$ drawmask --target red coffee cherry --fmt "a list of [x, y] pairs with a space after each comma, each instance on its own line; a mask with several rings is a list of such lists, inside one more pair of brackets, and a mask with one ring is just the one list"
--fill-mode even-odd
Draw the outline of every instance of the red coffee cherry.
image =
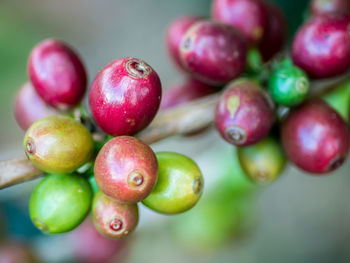
[[285, 16], [282, 10], [276, 5], [272, 4], [268, 4], [267, 7], [268, 14], [269, 16], [267, 26], [261, 42], [259, 46], [259, 49], [265, 62], [269, 60], [277, 53], [282, 49], [285, 43], [287, 34], [287, 21]]
[[31, 124], [40, 119], [53, 115], [60, 114], [53, 108], [49, 107], [37, 93], [31, 83], [27, 82], [21, 88], [16, 95], [14, 106], [14, 113], [17, 123], [23, 130], [27, 130], [31, 125]]
[[231, 26], [211, 21], [199, 21], [190, 27], [183, 38], [180, 49], [180, 53], [183, 64], [187, 71], [193, 74], [194, 77], [207, 84], [218, 85], [224, 84], [240, 75], [244, 71], [245, 67], [247, 47], [245, 42], [239, 32]]
[[106, 143], [99, 153], [96, 159], [94, 170], [96, 182], [101, 190], [107, 195], [119, 202], [124, 203], [135, 203], [143, 200], [149, 195], [155, 186], [158, 178], [158, 166], [156, 157], [151, 148], [140, 140], [136, 138], [128, 136], [121, 136], [113, 139]]
[[178, 18], [172, 22], [169, 26], [167, 30], [166, 37], [166, 41], [168, 52], [170, 56], [173, 60], [176, 66], [177, 66], [182, 69], [182, 65], [181, 60], [179, 53], [180, 46], [182, 38], [189, 27], [202, 18], [197, 16], [191, 15], [186, 15], [188, 16], [183, 16]]
[[218, 91], [218, 89], [200, 82], [191, 78], [187, 78], [183, 83], [171, 86], [167, 88], [163, 95], [162, 101], [160, 107], [162, 109], [166, 109], [174, 107], [191, 101], [200, 98], [214, 93]]
[[89, 97], [89, 102], [92, 115], [100, 128], [105, 132], [113, 136], [126, 135], [132, 135], [142, 130], [152, 121], [158, 110], [161, 98], [161, 82], [156, 72], [144, 61], [134, 58], [120, 58], [112, 62], [103, 68], [101, 72], [97, 75], [91, 86]]
[[116, 239], [124, 237], [130, 234], [136, 227], [138, 223], [139, 218], [138, 207], [137, 203], [129, 204], [125, 204], [119, 203], [105, 195], [102, 191], [99, 191], [95, 194], [92, 206], [92, 215], [94, 224], [97, 230], [103, 235], [107, 237]]
[[73, 107], [80, 103], [86, 91], [87, 78], [84, 66], [75, 51], [65, 43], [61, 41], [53, 39], [47, 39], [38, 44], [31, 52], [29, 57], [28, 70], [30, 79], [39, 95], [43, 98], [43, 100], [51, 106], [60, 109], [65, 109]]
[[257, 44], [261, 41], [264, 34], [268, 25], [268, 13], [265, 5], [262, 1], [258, 0], [214, 0], [212, 8], [212, 17], [216, 20], [233, 26], [239, 30], [243, 34], [250, 44]]
[[317, 15], [330, 13], [334, 13], [339, 12], [337, 13], [342, 13], [347, 12], [345, 13], [350, 13], [350, 2], [347, 0], [312, 0], [310, 4], [310, 10], [313, 15]]
[[244, 146], [254, 144], [265, 138], [268, 134], [274, 121], [274, 111], [272, 101], [264, 91], [254, 82], [246, 80], [241, 80], [229, 84], [216, 107], [215, 116], [215, 122], [217, 130], [218, 130], [223, 138], [230, 143], [237, 146]]
[[299, 108], [293, 110], [282, 125], [282, 139], [284, 150], [291, 161], [300, 168], [308, 172], [321, 174], [329, 172], [338, 168], [345, 160], [349, 150], [349, 130], [345, 122], [338, 113], [331, 108], [327, 103], [321, 100], [315, 100], [305, 104]]
[[343, 73], [349, 69], [350, 65], [350, 36], [349, 32], [350, 20], [350, 15], [340, 14], [327, 14], [329, 15], [318, 16], [313, 18], [300, 29], [294, 40], [292, 50], [292, 55], [294, 63], [306, 71], [310, 77], [317, 78], [322, 78], [333, 77]]

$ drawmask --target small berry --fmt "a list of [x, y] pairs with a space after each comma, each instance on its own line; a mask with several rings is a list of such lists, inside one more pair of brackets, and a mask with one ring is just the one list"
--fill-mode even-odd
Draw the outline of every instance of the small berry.
[[128, 136], [120, 136], [108, 141], [101, 150], [96, 158], [94, 171], [97, 184], [102, 191], [102, 192], [120, 203], [134, 203], [139, 202], [146, 198], [152, 191], [156, 184], [158, 176], [158, 166], [156, 156], [149, 146], [136, 138]]
[[29, 76], [32, 83], [38, 93], [43, 100], [51, 106], [58, 109], [65, 109], [74, 107], [80, 103], [86, 91], [87, 79], [85, 68], [75, 51], [65, 43], [61, 41], [53, 39], [47, 39], [35, 46], [30, 55], [28, 66]]
[[17, 93], [14, 106], [14, 112], [17, 123], [23, 130], [27, 130], [34, 122], [38, 120], [49, 116], [59, 114], [56, 110], [48, 106], [36, 92], [31, 83], [26, 82]]
[[181, 70], [182, 68], [182, 64], [179, 52], [182, 38], [189, 27], [201, 19], [202, 18], [197, 16], [191, 15], [186, 15], [188, 16], [183, 16], [178, 18], [171, 23], [168, 27], [166, 36], [166, 40], [168, 52], [170, 56], [173, 60], [177, 67], [178, 66]]
[[126, 236], [130, 234], [136, 227], [138, 223], [139, 217], [138, 211], [138, 207], [137, 203], [127, 204], [123, 204], [116, 201], [112, 199], [105, 195], [102, 191], [98, 191], [94, 197], [92, 208], [93, 221], [96, 228], [101, 234], [107, 237], [112, 238], [121, 238]]
[[212, 17], [216, 20], [233, 26], [239, 30], [251, 44], [258, 44], [262, 39], [267, 28], [268, 24], [268, 14], [267, 9], [265, 5], [262, 1], [258, 0], [214, 0], [212, 8]]
[[313, 18], [298, 31], [295, 37], [292, 48], [292, 56], [295, 64], [305, 70], [308, 75], [313, 78], [327, 78], [336, 76], [343, 73], [349, 69], [350, 65], [350, 35], [349, 31], [350, 21], [350, 15], [340, 14], [329, 14], [327, 15], [317, 16]]
[[31, 195], [29, 203], [29, 211], [31, 219], [36, 227], [43, 232], [47, 234], [53, 234], [62, 233], [70, 231], [79, 225], [84, 219], [88, 213], [90, 208], [92, 197], [92, 191], [88, 182], [81, 176], [74, 174], [49, 174], [36, 185]]
[[268, 184], [276, 180], [281, 174], [286, 164], [286, 158], [281, 146], [277, 140], [271, 137], [268, 137], [254, 145], [245, 147], [239, 147], [237, 150], [237, 154], [241, 166], [248, 178], [255, 183], [263, 185]]
[[319, 174], [330, 172], [339, 168], [346, 158], [349, 150], [350, 140], [348, 126], [338, 113], [328, 106], [328, 104], [321, 100], [316, 100], [308, 102], [299, 108], [292, 111], [282, 125], [282, 140], [284, 149], [289, 159], [298, 167], [308, 172]]
[[244, 146], [254, 144], [258, 142], [267, 136], [274, 122], [274, 108], [271, 98], [255, 83], [248, 80], [240, 80], [229, 84], [221, 97], [219, 102], [216, 107], [215, 114], [215, 124], [222, 137], [228, 142], [237, 146]]
[[74, 171], [88, 161], [92, 154], [93, 150], [93, 140], [91, 135], [87, 129], [80, 123], [68, 117], [60, 116], [51, 116], [37, 121], [29, 127], [25, 135], [23, 144], [25, 152], [29, 160], [38, 168], [46, 172], [55, 173], [66, 173]]
[[306, 98], [309, 92], [310, 84], [309, 80], [306, 74], [299, 68], [295, 66], [291, 65], [282, 65], [270, 75], [268, 82], [269, 91], [271, 95], [275, 102], [281, 105], [290, 107], [291, 106], [295, 106], [303, 102]]
[[159, 176], [157, 184], [153, 191], [143, 202], [144, 205], [157, 212], [165, 214], [176, 214], [184, 212], [192, 208], [198, 201], [201, 195], [203, 188], [203, 176], [197, 164], [191, 159], [181, 154], [170, 152], [160, 152], [156, 154], [159, 167]]
[[204, 20], [202, 20], [192, 25], [187, 31], [182, 40], [180, 48], [180, 53], [184, 68], [197, 79], [205, 83], [212, 85], [222, 85], [237, 77], [243, 72], [245, 68], [247, 47], [245, 42], [239, 32], [231, 26], [220, 23]]
[[114, 61], [104, 67], [94, 80], [91, 87], [89, 97], [90, 109], [93, 117], [100, 128], [105, 132], [112, 136], [129, 135], [133, 135], [146, 127], [152, 121], [158, 110], [161, 99], [161, 83], [157, 74], [148, 64], [141, 60], [134, 58], [121, 58]]

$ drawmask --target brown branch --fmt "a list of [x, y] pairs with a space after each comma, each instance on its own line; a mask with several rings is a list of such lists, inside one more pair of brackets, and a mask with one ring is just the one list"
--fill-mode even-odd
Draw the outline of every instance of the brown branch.
[[[136, 135], [146, 143], [151, 144], [166, 138], [179, 134], [191, 133], [192, 132], [197, 131], [210, 125], [213, 121], [214, 108], [221, 94], [215, 94], [210, 96], [203, 98], [182, 106], [160, 112], [148, 128]], [[0, 189], [20, 183], [40, 177], [44, 173], [32, 165], [30, 161], [24, 157], [6, 161], [0, 162]], [[331, 88], [336, 88], [336, 84], [344, 80], [347, 76], [345, 75], [331, 80], [312, 82], [312, 88], [311, 97], [319, 96]]]

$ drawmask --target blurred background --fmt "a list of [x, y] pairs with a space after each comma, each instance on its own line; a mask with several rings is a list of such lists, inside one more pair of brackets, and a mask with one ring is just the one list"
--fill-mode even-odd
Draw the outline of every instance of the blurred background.
[[[194, 209], [182, 215], [168, 217], [154, 213], [141, 206], [140, 225], [131, 237], [115, 256], [115, 262], [237, 262], [242, 263], [305, 262], [350, 262], [350, 192], [349, 161], [333, 175], [322, 178], [308, 176], [289, 166], [281, 178], [270, 187], [258, 188], [246, 181], [235, 157], [235, 149], [222, 141], [214, 130], [195, 137], [172, 138], [151, 146], [157, 151], [163, 150], [180, 152], [190, 156], [197, 161], [205, 177], [205, 188], [203, 197]], [[24, 134], [16, 124], [12, 112], [14, 94], [27, 79], [26, 67], [28, 55], [33, 46], [45, 38], [54, 37], [68, 42], [78, 50], [88, 69], [90, 82], [101, 68], [113, 59], [128, 56], [142, 58], [155, 68], [161, 78], [164, 88], [181, 80], [183, 76], [173, 66], [165, 49], [164, 38], [167, 25], [177, 17], [186, 14], [209, 16], [211, 0], [77, 0], [73, 1], [61, 0], [0, 0], [0, 161], [23, 155], [21, 144]], [[78, 229], [72, 233], [58, 236], [45, 236], [35, 229], [30, 222], [27, 205], [30, 193], [37, 181], [32, 181], [0, 191], [0, 255], [3, 250], [10, 251], [17, 255], [34, 253], [43, 262], [77, 262], [77, 255], [95, 244], [84, 244], [84, 230]], [[275, 0], [285, 11], [288, 17], [291, 36], [300, 23], [308, 0]], [[5, 259], [0, 257], [0, 262], [11, 262]], [[30, 262], [36, 262], [33, 257]]]

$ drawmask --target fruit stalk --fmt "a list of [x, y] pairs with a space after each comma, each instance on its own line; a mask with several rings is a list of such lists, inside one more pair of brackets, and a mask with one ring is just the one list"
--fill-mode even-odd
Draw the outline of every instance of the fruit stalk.
[[[214, 115], [214, 109], [219, 99], [221, 94], [217, 93], [174, 108], [160, 111], [153, 122], [145, 130], [135, 136], [148, 144], [151, 144], [171, 136], [193, 132], [206, 127], [213, 123]], [[43, 172], [33, 166], [31, 162], [25, 157], [20, 157], [9, 160], [0, 162], [0, 189], [21, 183], [26, 181], [35, 179], [42, 176]], [[324, 93], [324, 92], [336, 87], [336, 83], [340, 82], [349, 76], [343, 75], [343, 76], [323, 81], [312, 82], [310, 96], [313, 97], [318, 97]]]

